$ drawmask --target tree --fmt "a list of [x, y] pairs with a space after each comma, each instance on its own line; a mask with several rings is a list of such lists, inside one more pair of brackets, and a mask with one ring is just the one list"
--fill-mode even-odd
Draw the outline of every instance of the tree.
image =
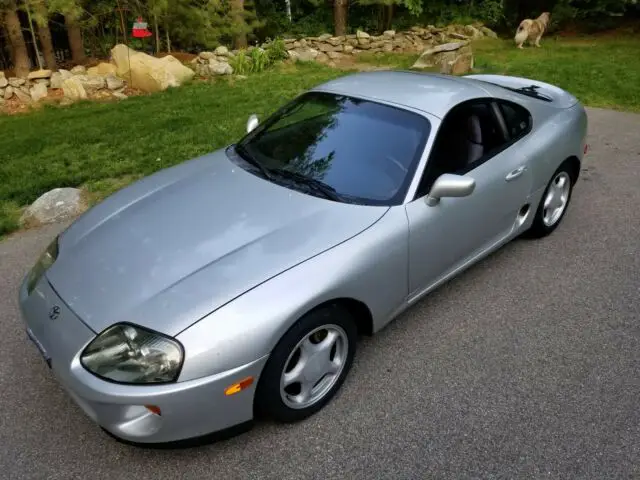
[[0, 14], [3, 18], [3, 22], [7, 31], [8, 36], [12, 51], [15, 74], [19, 77], [26, 77], [30, 69], [30, 61], [26, 44], [22, 31], [21, 23], [18, 14], [18, 8], [15, 0], [0, 0]]
[[346, 35], [347, 31], [347, 16], [348, 0], [334, 0], [334, 30], [335, 36], [341, 36]]
[[[244, 0], [231, 0], [231, 10], [233, 17], [233, 21], [238, 24], [244, 23]], [[246, 48], [248, 44], [247, 41], [247, 36], [246, 32], [241, 29], [238, 30], [241, 30], [237, 32], [234, 39], [234, 47], [237, 49]]]
[[36, 22], [43, 55], [47, 68], [55, 70], [57, 68], [56, 61], [49, 24], [49, 14], [44, 0], [36, 1], [32, 0], [28, 3], [31, 3], [33, 8], [35, 22]]
[[65, 18], [65, 24], [73, 62], [77, 64], [82, 64], [86, 58], [80, 20], [84, 12], [82, 0], [48, 0], [49, 8], [50, 12], [55, 12], [63, 14]]

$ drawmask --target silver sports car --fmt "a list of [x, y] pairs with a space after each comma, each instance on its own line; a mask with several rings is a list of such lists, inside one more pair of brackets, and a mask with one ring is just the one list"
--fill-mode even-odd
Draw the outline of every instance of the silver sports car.
[[523, 78], [493, 75], [449, 76], [411, 72], [387, 71], [354, 74], [330, 81], [300, 95], [261, 123], [254, 114], [247, 123], [247, 135], [231, 146], [153, 174], [124, 189], [85, 213], [51, 243], [20, 286], [19, 298], [27, 332], [56, 377], [87, 415], [116, 439], [137, 444], [167, 444], [247, 425], [259, 414], [284, 422], [301, 420], [320, 410], [338, 391], [352, 366], [358, 335], [372, 335], [429, 292], [520, 234], [541, 238], [557, 228], [567, 210], [586, 150], [587, 115], [576, 97], [552, 85]]

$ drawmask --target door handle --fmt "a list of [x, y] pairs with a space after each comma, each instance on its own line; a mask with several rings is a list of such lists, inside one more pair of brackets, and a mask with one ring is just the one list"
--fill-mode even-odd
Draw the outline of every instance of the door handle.
[[505, 180], [508, 181], [514, 180], [524, 173], [527, 168], [526, 166], [521, 166], [506, 175]]

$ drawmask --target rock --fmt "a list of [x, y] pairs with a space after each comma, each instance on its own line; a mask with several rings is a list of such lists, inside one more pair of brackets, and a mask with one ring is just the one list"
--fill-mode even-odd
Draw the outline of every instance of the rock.
[[92, 67], [87, 70], [87, 74], [96, 76], [100, 75], [102, 76], [106, 76], [110, 74], [116, 74], [116, 66], [111, 63], [102, 62], [95, 67]]
[[319, 53], [315, 59], [316, 62], [323, 63], [327, 63], [331, 60], [330, 59], [327, 53], [321, 52], [319, 52]]
[[328, 33], [325, 33], [321, 35], [316, 39], [319, 41], [323, 42], [328, 40], [333, 37], [332, 36], [332, 35]]
[[0, 88], [5, 88], [9, 83], [5, 76], [4, 72], [1, 72], [0, 70]]
[[43, 98], [47, 97], [48, 95], [47, 85], [43, 83], [36, 83], [30, 90], [30, 94], [31, 98], [34, 102], [38, 102]]
[[21, 217], [20, 221], [23, 226], [33, 226], [58, 222], [72, 218], [84, 212], [88, 206], [81, 190], [73, 188], [56, 188], [39, 197], [36, 201], [27, 208]]
[[481, 26], [479, 29], [484, 35], [491, 38], [496, 39], [498, 38], [498, 35], [493, 31], [487, 27], [485, 26]]
[[385, 43], [382, 48], [383, 51], [386, 52], [392, 52], [394, 48], [394, 45], [391, 43]]
[[387, 30], [383, 32], [383, 36], [387, 38], [394, 38], [396, 34], [396, 31], [394, 30]]
[[80, 65], [73, 67], [70, 72], [74, 75], [85, 75], [87, 72], [85, 67]]
[[71, 78], [75, 75], [73, 73], [67, 70], [63, 69], [59, 69], [58, 71], [61, 75], [63, 80], [65, 80], [69, 78]]
[[62, 87], [65, 97], [72, 101], [79, 100], [87, 98], [87, 93], [81, 81], [76, 76], [63, 80]]
[[35, 71], [29, 73], [27, 77], [28, 80], [47, 79], [49, 79], [52, 75], [52, 70], [48, 70], [43, 69]]
[[25, 89], [28, 91], [24, 92], [25, 88], [23, 87], [19, 87], [15, 88], [14, 86], [14, 93], [22, 103], [29, 104], [32, 102], [32, 101], [31, 95], [28, 89]]
[[58, 89], [62, 88], [62, 84], [63, 80], [62, 75], [58, 72], [54, 72], [52, 75], [50, 82], [50, 85], [52, 89]]
[[474, 63], [474, 58], [470, 47], [464, 47], [454, 59], [446, 62], [446, 65], [443, 64], [441, 68], [441, 73], [446, 73], [456, 75], [468, 74], [473, 69]]
[[112, 94], [114, 97], [120, 100], [124, 100], [128, 98], [129, 97], [125, 94], [121, 92], [114, 91]]
[[333, 51], [330, 51], [326, 53], [327, 57], [333, 60], [338, 59], [343, 57], [345, 56], [341, 53]]
[[4, 100], [8, 100], [12, 98], [14, 94], [14, 87], [10, 86], [7, 86], [4, 91]]
[[125, 83], [122, 79], [118, 78], [115, 74], [110, 74], [105, 77], [106, 83], [107, 88], [110, 90], [115, 91], [113, 90], [118, 90], [124, 87]]
[[195, 76], [195, 72], [170, 55], [160, 58], [153, 57], [147, 54], [133, 50], [123, 44], [118, 44], [111, 51], [112, 59], [117, 68], [117, 75], [131, 82], [129, 86], [147, 92], [155, 92], [165, 90], [170, 87], [177, 87], [190, 80]]
[[370, 37], [370, 35], [364, 31], [358, 30], [356, 33], [356, 38], [359, 39], [369, 39]]
[[345, 45], [344, 48], [344, 53], [351, 54], [353, 52], [354, 48], [354, 46], [350, 45]]
[[327, 39], [326, 38], [326, 42], [333, 46], [337, 46], [342, 45], [345, 41], [346, 40], [345, 37], [331, 37]]
[[[4, 105], [5, 101], [3, 97], [4, 96], [0, 96], [0, 107]], [[2, 92], [0, 92], [0, 93], [4, 93]]]
[[222, 62], [217, 62], [215, 63], [209, 63], [208, 69], [212, 75], [231, 75], [233, 72], [233, 68], [228, 63]]
[[228, 48], [225, 46], [219, 46], [214, 50], [215, 55], [220, 56], [228, 56], [229, 52]]
[[25, 84], [27, 80], [20, 78], [14, 77], [10, 77], [8, 80], [9, 85], [15, 88], [17, 88]]
[[203, 60], [205, 60], [207, 61], [215, 57], [216, 54], [214, 52], [204, 51], [206, 52], [201, 52], [198, 57]]
[[466, 25], [463, 30], [465, 34], [475, 40], [475, 39], [479, 39], [484, 37], [484, 35], [482, 32], [472, 25]]
[[81, 83], [85, 91], [89, 94], [94, 93], [106, 87], [106, 81], [104, 77], [95, 75], [77, 75], [76, 77]]
[[467, 40], [468, 38], [467, 36], [456, 32], [452, 32], [448, 34], [449, 37], [453, 39], [463, 40]]
[[307, 47], [303, 47], [295, 49], [289, 52], [290, 57], [297, 61], [307, 62], [312, 61], [316, 59], [320, 52], [317, 50]]
[[322, 52], [335, 52], [344, 50], [342, 45], [335, 46], [325, 43], [320, 43], [317, 48]]
[[468, 45], [469, 42], [454, 42], [435, 46], [424, 51], [416, 61], [411, 68], [421, 69], [439, 66], [442, 73], [451, 73], [454, 71], [459, 72], [464, 69], [464, 65], [469, 65], [468, 70], [472, 69], [473, 63], [473, 58], [471, 49]]

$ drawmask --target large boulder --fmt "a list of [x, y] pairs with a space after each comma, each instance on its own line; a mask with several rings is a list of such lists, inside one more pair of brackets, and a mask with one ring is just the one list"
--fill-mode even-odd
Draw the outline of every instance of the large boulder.
[[82, 213], [87, 209], [87, 203], [84, 198], [81, 190], [73, 188], [57, 188], [42, 195], [31, 205], [26, 209], [21, 218], [21, 224], [25, 226], [33, 226], [57, 222], [72, 218]]
[[129, 81], [129, 86], [147, 92], [155, 92], [165, 90], [170, 87], [177, 87], [190, 80], [195, 76], [195, 72], [170, 55], [161, 58], [157, 58], [130, 48], [123, 44], [118, 44], [111, 51], [112, 62], [116, 65], [116, 75]]
[[473, 55], [471, 47], [468, 42], [453, 42], [432, 47], [424, 51], [412, 66], [412, 68], [419, 69], [436, 69], [441, 73], [457, 75], [467, 73], [473, 68]]

